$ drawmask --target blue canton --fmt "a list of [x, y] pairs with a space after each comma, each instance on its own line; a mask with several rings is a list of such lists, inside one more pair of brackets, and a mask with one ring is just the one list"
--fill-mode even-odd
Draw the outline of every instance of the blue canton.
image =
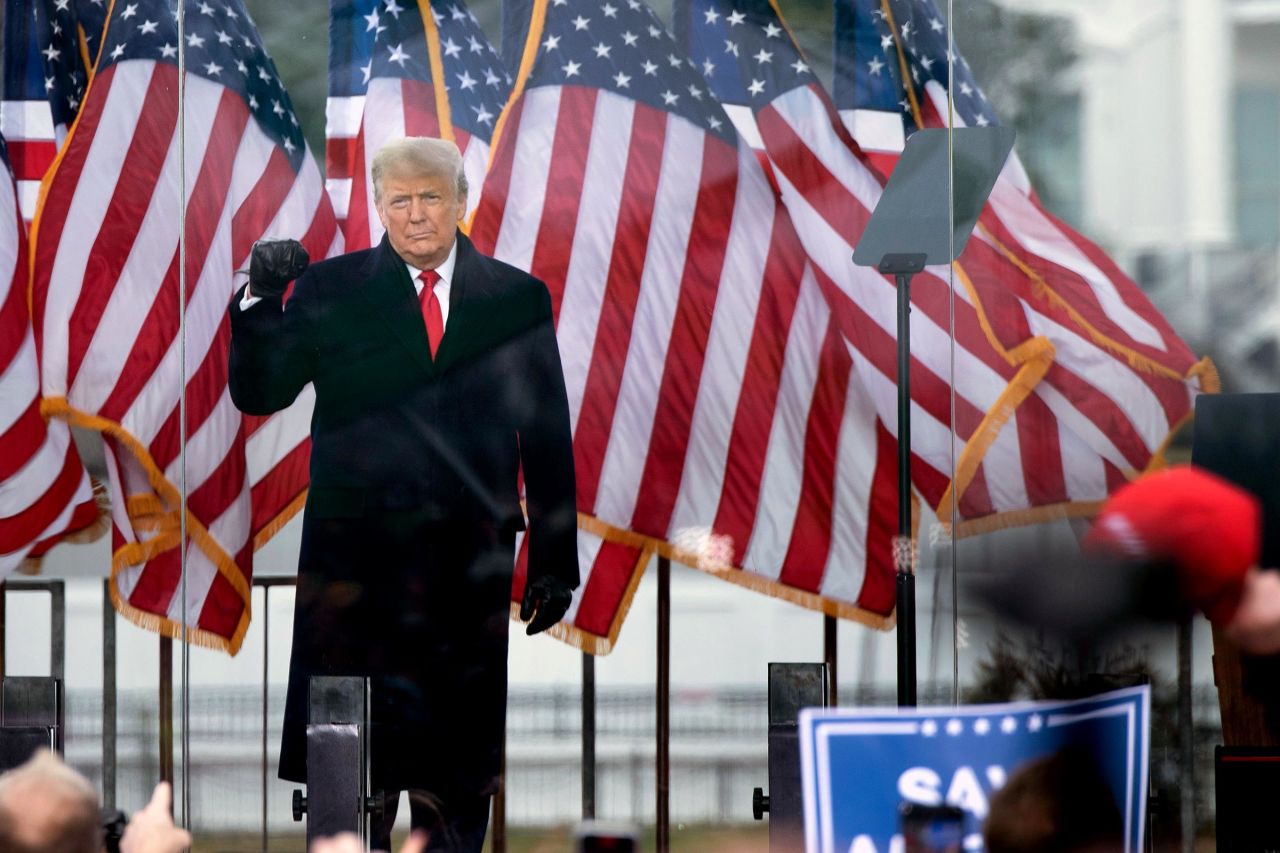
[[736, 146], [736, 135], [730, 121], [691, 59], [676, 43], [649, 8], [639, 0], [607, 0], [601, 3], [578, 0], [550, 0], [535, 63], [526, 85], [530, 88], [547, 85], [580, 85], [609, 91], [677, 115]]
[[721, 102], [747, 105], [760, 108], [780, 95], [795, 88], [818, 82], [816, 78], [767, 0], [677, 0], [676, 10], [677, 32]]
[[[886, 109], [879, 78], [892, 79], [898, 88], [897, 107], [903, 111], [910, 131], [915, 127], [910, 115], [910, 103], [901, 89], [897, 44], [901, 42], [913, 91], [921, 98], [925, 86], [931, 79], [948, 88], [948, 59], [951, 54], [945, 18], [931, 0], [888, 0], [893, 30], [879, 0], [842, 0], [853, 5], [852, 15], [837, 15], [837, 25], [843, 32], [853, 27], [855, 39], [837, 35], [837, 44], [842, 54], [840, 68], [853, 71], [853, 92], [837, 87], [837, 101], [841, 107]], [[998, 119], [972, 74], [964, 57], [956, 53], [953, 58], [954, 82], [952, 89], [956, 114], [969, 126], [998, 125]], [[868, 35], [858, 33], [859, 29], [878, 34], [878, 50], [872, 49]], [[848, 56], [849, 46], [856, 51]]]
[[[455, 126], [488, 142], [510, 89], [511, 81], [504, 65], [472, 14], [460, 0], [432, 4], [431, 13], [438, 33], [445, 90], [449, 97], [451, 121]], [[424, 25], [418, 4], [396, 0], [386, 0], [377, 4], [366, 20], [375, 37], [368, 73], [369, 77], [393, 77], [432, 82]]]
[[[219, 84], [241, 95], [263, 132], [286, 153], [295, 172], [300, 168], [306, 148], [290, 99], [253, 23], [240, 0], [201, 1], [185, 3], [185, 59], [187, 72]], [[140, 0], [133, 2], [115, 0], [99, 61], [98, 72], [114, 63], [132, 60], [150, 60], [177, 64], [179, 56], [176, 0]]]

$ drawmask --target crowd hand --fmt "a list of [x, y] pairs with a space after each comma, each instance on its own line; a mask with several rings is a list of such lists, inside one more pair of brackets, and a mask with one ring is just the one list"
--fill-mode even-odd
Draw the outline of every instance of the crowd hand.
[[546, 630], [560, 621], [567, 611], [572, 600], [572, 592], [567, 583], [556, 577], [547, 575], [537, 578], [526, 586], [521, 606], [520, 617], [522, 621], [528, 622], [526, 633], [532, 635]]
[[263, 239], [254, 243], [251, 254], [249, 277], [250, 292], [252, 296], [273, 299], [281, 298], [290, 282], [297, 278], [309, 266], [309, 255], [301, 243], [292, 239]]
[[135, 814], [128, 824], [119, 844], [120, 853], [177, 853], [191, 845], [192, 838], [189, 832], [174, 826], [171, 810], [172, 791], [168, 782], [157, 784], [150, 802], [144, 809]]
[[[356, 834], [350, 833], [343, 833], [336, 836], [319, 838], [309, 847], [309, 853], [365, 853], [366, 849]], [[425, 850], [428, 839], [427, 833], [421, 830], [414, 830], [401, 848], [399, 853], [421, 853]]]

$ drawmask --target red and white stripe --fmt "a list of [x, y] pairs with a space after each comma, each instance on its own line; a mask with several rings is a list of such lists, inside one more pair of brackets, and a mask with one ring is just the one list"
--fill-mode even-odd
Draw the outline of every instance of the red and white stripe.
[[25, 224], [30, 225], [36, 209], [41, 181], [56, 157], [58, 149], [66, 135], [66, 127], [61, 125], [55, 127], [49, 103], [44, 100], [15, 100], [0, 102], [0, 133], [7, 142], [10, 163], [16, 184], [19, 207]]
[[[1038, 296], [1028, 276], [988, 242], [974, 238], [960, 261], [973, 289], [957, 287], [955, 306], [955, 379], [948, 383], [950, 350], [947, 268], [928, 270], [913, 281], [912, 353], [913, 409], [913, 451], [932, 471], [915, 470], [916, 485], [935, 507], [951, 463], [947, 421], [941, 405], [951, 383], [957, 392], [957, 455], [973, 437], [981, 419], [1002, 405], [1002, 389], [1017, 375], [1003, 354], [1038, 341], [1052, 346], [1052, 364], [1027, 401], [1016, 405], [960, 499], [961, 519], [971, 520], [1048, 504], [1099, 500], [1128, 472], [1144, 469], [1188, 411], [1198, 383], [1180, 378], [1193, 364], [1189, 351], [1178, 341], [1180, 360], [1164, 374], [1137, 368], [1090, 336], [1088, 327], [1062, 305]], [[882, 187], [848, 139], [829, 100], [817, 87], [805, 86], [779, 96], [757, 116], [760, 133], [785, 200], [809, 254], [834, 293], [837, 313], [846, 319], [849, 340], [867, 361], [859, 363], [885, 423], [894, 423], [895, 367], [887, 355], [896, 331], [893, 285], [874, 271], [854, 267], [849, 258]], [[1097, 300], [1083, 304], [1078, 314], [1096, 313]], [[1076, 472], [1090, 472], [1086, 490]], [[1063, 439], [1062, 426], [1080, 440]]]
[[680, 118], [612, 93], [570, 86], [530, 89], [510, 109], [471, 233], [479, 248], [540, 277], [551, 290], [573, 424], [579, 510], [610, 533], [597, 553], [587, 544], [572, 625], [590, 634], [620, 621], [640, 547], [655, 548], [748, 585], [817, 606], [821, 596], [844, 614], [880, 623], [893, 611], [893, 576], [867, 557], [866, 529], [876, 483], [896, 483], [892, 451], [884, 459], [862, 453], [878, 440], [874, 411], [852, 404], [863, 396], [833, 314], [786, 215], [748, 145], [732, 146]]
[[[96, 76], [59, 165], [51, 176], [35, 234], [35, 320], [46, 397], [65, 399], [71, 417], [103, 430], [109, 452], [116, 548], [112, 574], [124, 614], [174, 635], [185, 621], [191, 640], [236, 651], [247, 623], [254, 535], [294, 505], [306, 482], [308, 399], [268, 419], [247, 419], [236, 410], [227, 391], [228, 303], [256, 238], [298, 237], [314, 259], [340, 252], [342, 243], [319, 173], [309, 156], [295, 175], [287, 158], [257, 125], [239, 95], [205, 79], [188, 74], [185, 90], [185, 199], [180, 199], [175, 66], [135, 59], [110, 66]], [[186, 604], [178, 596], [182, 568], [175, 540], [179, 524], [179, 485], [186, 476]], [[184, 356], [179, 334], [179, 227], [186, 221]], [[179, 399], [186, 395], [185, 444], [179, 422]]]
[[6, 174], [0, 186], [0, 581], [28, 558], [40, 556], [64, 535], [95, 523], [99, 513], [90, 482], [71, 439], [70, 429], [62, 421], [45, 422], [41, 415], [37, 353], [27, 305], [28, 270], [25, 229], [19, 214], [18, 200]]

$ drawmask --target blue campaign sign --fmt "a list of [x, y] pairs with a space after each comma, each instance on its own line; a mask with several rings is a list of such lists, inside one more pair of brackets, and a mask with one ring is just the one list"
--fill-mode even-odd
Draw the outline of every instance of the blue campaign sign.
[[1070, 747], [1089, 751], [1110, 788], [1123, 821], [1126, 853], [1142, 851], [1147, 782], [1150, 690], [1143, 685], [1072, 702], [1024, 702], [994, 705], [906, 709], [808, 709], [801, 713], [800, 732], [807, 853], [902, 853], [904, 843], [899, 824], [899, 808], [906, 803], [958, 806], [965, 812], [964, 851], [984, 851], [981, 834], [991, 797], [1020, 765]]

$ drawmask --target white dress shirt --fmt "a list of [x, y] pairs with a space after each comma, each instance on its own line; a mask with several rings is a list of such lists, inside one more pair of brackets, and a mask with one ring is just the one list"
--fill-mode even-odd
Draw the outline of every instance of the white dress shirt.
[[[434, 291], [440, 304], [442, 319], [442, 329], [447, 327], [451, 287], [456, 263], [457, 241], [456, 238], [447, 257], [435, 270], [441, 279], [435, 284]], [[422, 270], [406, 262], [405, 265], [419, 299], [425, 283], [418, 277]], [[247, 286], [240, 302], [240, 310], [244, 311], [261, 301], [262, 297], [251, 296]]]

